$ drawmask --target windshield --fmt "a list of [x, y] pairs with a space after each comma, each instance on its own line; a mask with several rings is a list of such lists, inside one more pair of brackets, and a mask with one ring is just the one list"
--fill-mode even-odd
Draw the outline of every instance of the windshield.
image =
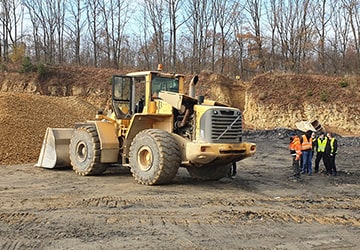
[[153, 96], [156, 95], [156, 97], [161, 90], [166, 91], [174, 92], [178, 93], [179, 91], [179, 80], [176, 78], [163, 78], [165, 77], [154, 76], [152, 80], [152, 94]]

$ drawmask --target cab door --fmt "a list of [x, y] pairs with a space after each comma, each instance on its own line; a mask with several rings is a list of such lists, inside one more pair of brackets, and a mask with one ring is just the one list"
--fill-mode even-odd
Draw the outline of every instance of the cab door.
[[115, 114], [118, 120], [119, 119], [130, 118], [130, 117], [133, 113], [134, 109], [134, 88], [133, 81], [132, 77], [121, 75], [116, 75], [112, 77], [112, 104], [114, 111]]

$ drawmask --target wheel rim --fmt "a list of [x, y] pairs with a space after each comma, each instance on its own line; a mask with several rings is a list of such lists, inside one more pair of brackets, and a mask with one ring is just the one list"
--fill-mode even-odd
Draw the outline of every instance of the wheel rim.
[[142, 171], [147, 171], [151, 168], [153, 160], [153, 158], [152, 153], [150, 148], [146, 146], [143, 146], [138, 152], [138, 159], [137, 161], [139, 166]]
[[77, 157], [77, 158], [79, 162], [84, 162], [86, 160], [88, 153], [87, 145], [85, 143], [81, 142], [80, 141], [77, 145], [76, 149], [77, 155], [76, 153]]

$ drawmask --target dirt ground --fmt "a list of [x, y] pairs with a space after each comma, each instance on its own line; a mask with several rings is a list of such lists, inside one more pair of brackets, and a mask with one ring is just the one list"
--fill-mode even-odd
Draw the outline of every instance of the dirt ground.
[[310, 176], [302, 176], [301, 182], [294, 182], [291, 178], [291, 161], [287, 147], [288, 138], [285, 134], [274, 132], [274, 136], [264, 133], [248, 134], [246, 141], [257, 142], [258, 150], [255, 156], [238, 163], [238, 174], [234, 179], [224, 178], [219, 181], [201, 182], [192, 180], [185, 169], [180, 169], [172, 184], [163, 186], [146, 186], [137, 184], [127, 169], [116, 167], [109, 168], [102, 176], [92, 177], [77, 176], [71, 169], [52, 170], [37, 168], [30, 164], [0, 166], [0, 248], [8, 250], [17, 249], [357, 249], [360, 244], [360, 167], [359, 139], [339, 138], [340, 152], [337, 158], [339, 176], [333, 177], [317, 174]]

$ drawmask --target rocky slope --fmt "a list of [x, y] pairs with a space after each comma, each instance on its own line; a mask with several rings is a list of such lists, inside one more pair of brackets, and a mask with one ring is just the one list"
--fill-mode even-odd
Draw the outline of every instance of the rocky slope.
[[107, 102], [110, 98], [111, 80], [111, 76], [120, 72], [114, 69], [104, 69], [80, 67], [48, 67], [45, 74], [41, 76], [36, 73], [31, 73], [21, 74], [12, 72], [8, 73], [0, 73], [0, 92], [15, 93], [25, 93], [50, 96], [73, 96], [80, 97], [99, 108], [104, 108]]
[[331, 131], [343, 135], [360, 135], [360, 88], [359, 79], [321, 76], [278, 74], [273, 74], [269, 73], [256, 77], [252, 82], [245, 95], [246, 98], [244, 110], [244, 118], [248, 127], [255, 129], [272, 129], [278, 127], [295, 128], [294, 123], [303, 120], [317, 120], [324, 126], [327, 131]]

